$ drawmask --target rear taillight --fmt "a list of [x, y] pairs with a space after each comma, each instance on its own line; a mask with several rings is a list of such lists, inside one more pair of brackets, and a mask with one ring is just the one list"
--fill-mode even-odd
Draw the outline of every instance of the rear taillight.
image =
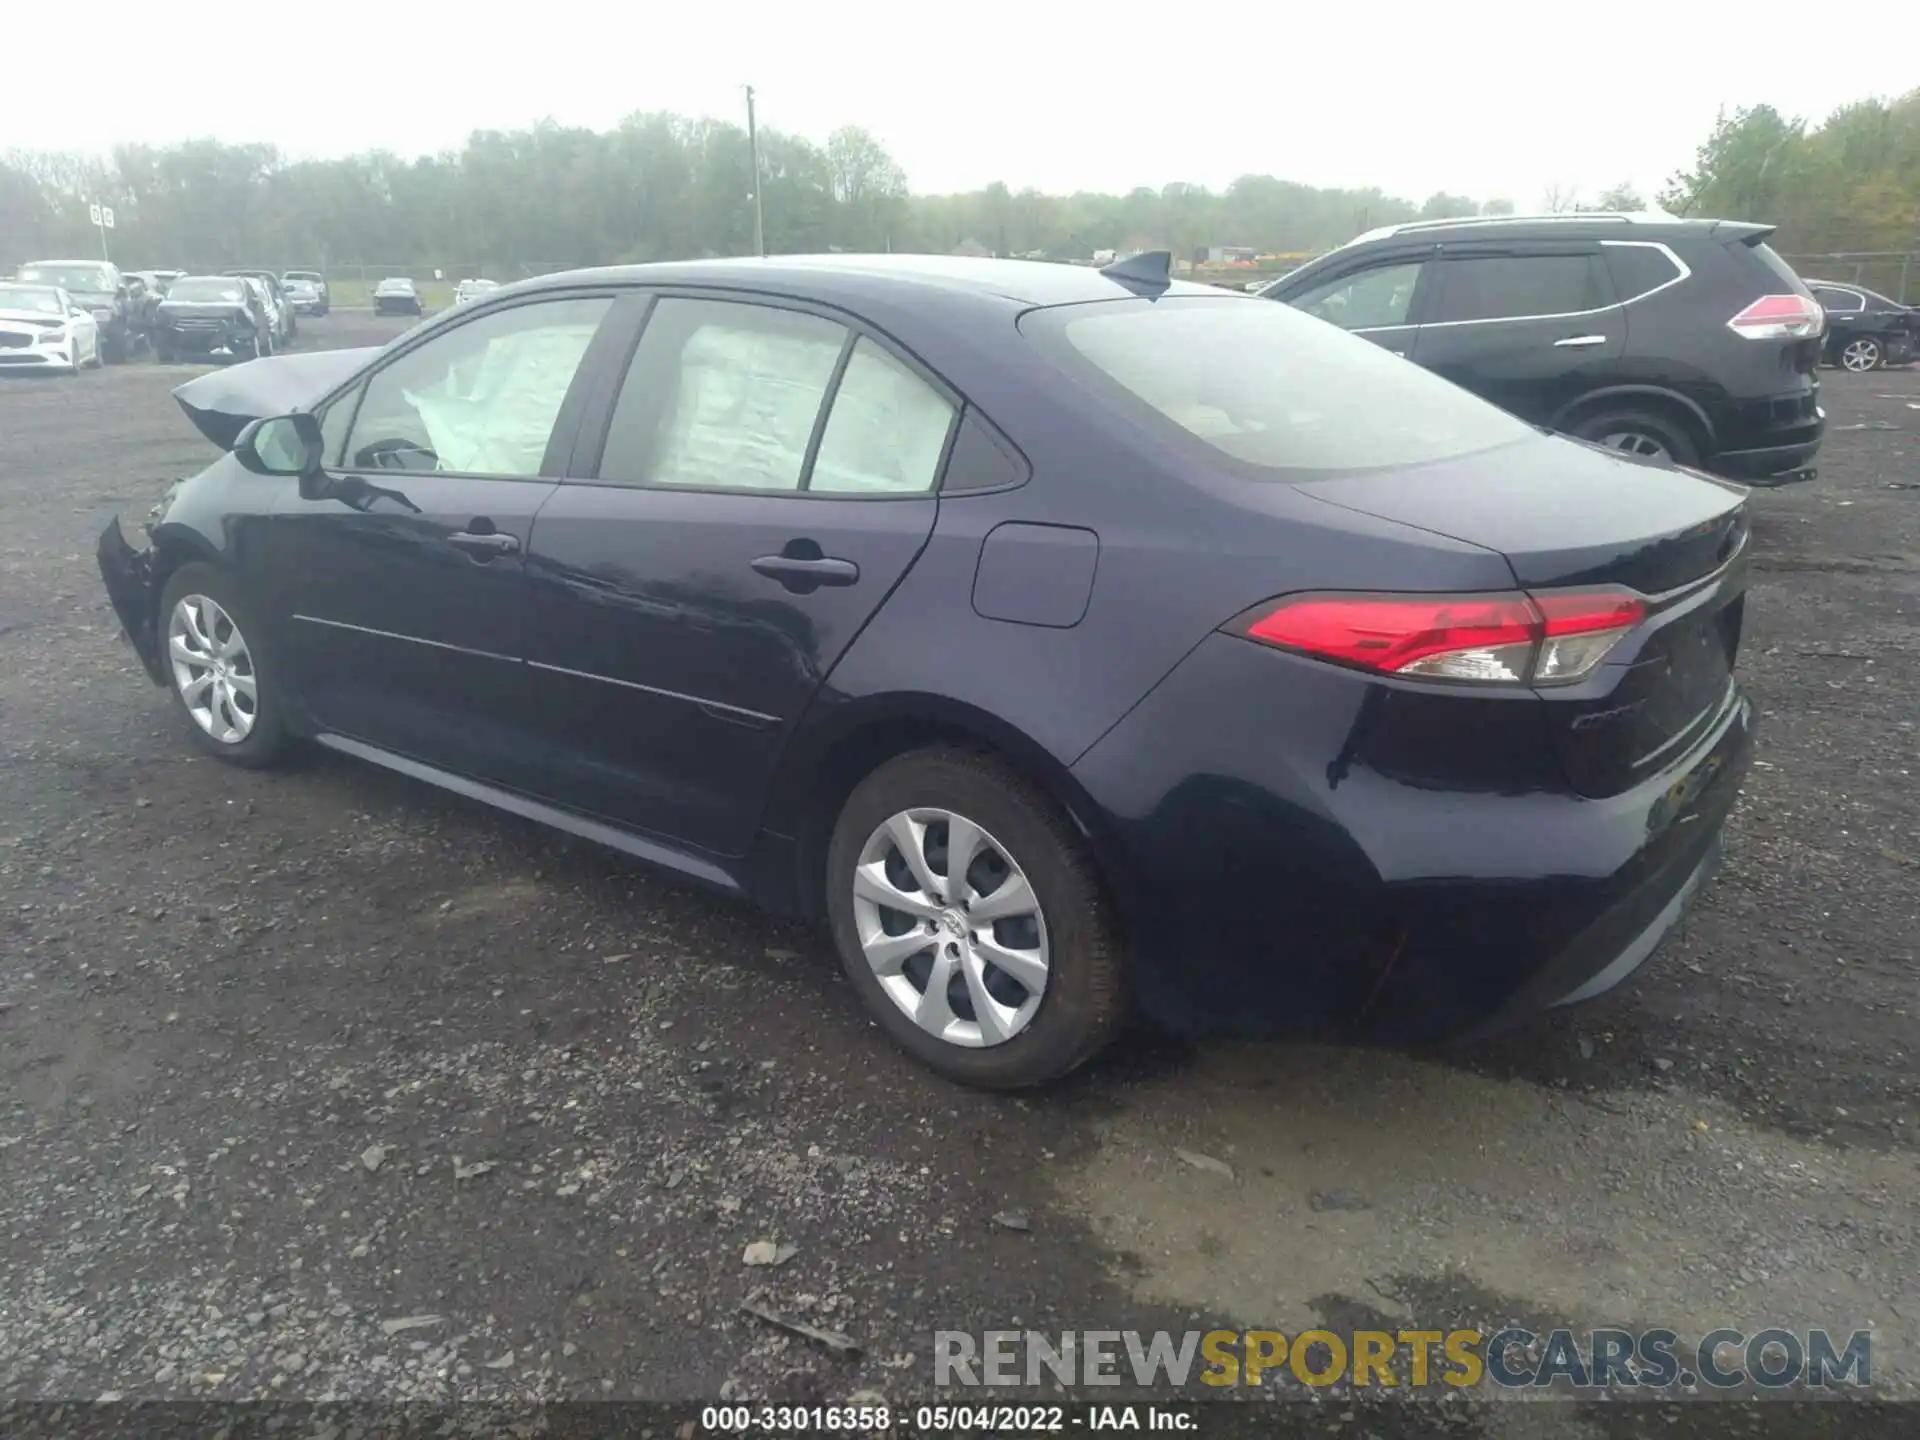
[[1239, 627], [1250, 638], [1317, 659], [1382, 674], [1480, 684], [1565, 685], [1584, 679], [1647, 614], [1646, 601], [1628, 590], [1602, 590], [1464, 595], [1301, 595], [1281, 600]]
[[1762, 296], [1747, 306], [1727, 322], [1730, 329], [1744, 337], [1758, 340], [1815, 337], [1824, 330], [1825, 311], [1809, 297], [1788, 293]]

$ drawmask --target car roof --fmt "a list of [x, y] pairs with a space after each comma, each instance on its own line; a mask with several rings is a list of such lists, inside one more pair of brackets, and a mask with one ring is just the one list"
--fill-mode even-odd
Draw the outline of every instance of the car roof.
[[[519, 292], [549, 287], [608, 282], [703, 285], [748, 289], [773, 288], [789, 294], [828, 302], [896, 298], [907, 292], [937, 290], [951, 295], [1008, 300], [1039, 306], [1122, 298], [1138, 292], [1091, 267], [1049, 262], [918, 254], [814, 254], [759, 258], [734, 258], [595, 268], [539, 277], [510, 287]], [[1228, 296], [1235, 292], [1204, 284], [1175, 280], [1165, 293]]]

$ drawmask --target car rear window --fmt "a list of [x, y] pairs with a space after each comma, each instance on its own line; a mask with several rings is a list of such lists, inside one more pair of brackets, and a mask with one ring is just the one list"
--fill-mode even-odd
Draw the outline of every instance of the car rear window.
[[1221, 296], [1126, 300], [1038, 309], [1023, 317], [1020, 328], [1058, 364], [1143, 423], [1199, 442], [1238, 473], [1275, 480], [1436, 462], [1513, 443], [1534, 433], [1524, 423], [1441, 378], [1372, 343], [1286, 306], [1252, 297]]

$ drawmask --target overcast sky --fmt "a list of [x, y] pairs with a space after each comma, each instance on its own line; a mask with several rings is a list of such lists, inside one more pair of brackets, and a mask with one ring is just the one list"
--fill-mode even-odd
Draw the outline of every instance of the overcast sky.
[[[890, 149], [921, 193], [972, 189], [994, 180], [1056, 192], [1192, 181], [1217, 188], [1250, 171], [1327, 186], [1375, 186], [1417, 201], [1438, 190], [1535, 206], [1550, 185], [1592, 194], [1623, 180], [1650, 194], [1691, 157], [1721, 107], [1762, 102], [1815, 120], [1849, 99], [1920, 85], [1920, 2], [1868, 0], [1847, 9], [1845, 57], [1810, 38], [1807, 12], [1755, 0], [1724, 12], [1699, 0], [1616, 0], [1597, 8], [1524, 4], [1261, 7], [988, 0], [925, 6], [857, 0], [715, 0], [627, 5], [586, 0], [459, 8], [410, 0], [337, 0], [272, 15], [238, 0], [199, 0], [155, 23], [150, 6], [89, 6], [85, 52], [85, 104], [7, 106], [0, 145], [101, 150], [130, 138], [157, 143], [198, 136], [273, 142], [295, 156], [325, 156], [381, 146], [408, 155], [457, 147], [474, 128], [515, 128], [543, 119], [604, 129], [637, 108], [741, 119], [743, 82], [756, 86], [762, 123], [819, 140], [839, 124], [864, 124]], [[277, 41], [289, 54], [270, 66], [236, 48]], [[216, 68], [209, 47], [232, 43], [235, 62]]]

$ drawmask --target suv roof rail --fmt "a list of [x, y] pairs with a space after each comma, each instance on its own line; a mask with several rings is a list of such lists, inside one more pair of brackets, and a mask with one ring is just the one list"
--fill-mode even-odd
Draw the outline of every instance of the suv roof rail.
[[1648, 210], [1644, 211], [1581, 211], [1424, 219], [1397, 223], [1368, 231], [1347, 243], [1384, 238], [1401, 233], [1455, 227], [1566, 222], [1592, 222], [1658, 224], [1680, 223], [1680, 218], [1664, 211]]

